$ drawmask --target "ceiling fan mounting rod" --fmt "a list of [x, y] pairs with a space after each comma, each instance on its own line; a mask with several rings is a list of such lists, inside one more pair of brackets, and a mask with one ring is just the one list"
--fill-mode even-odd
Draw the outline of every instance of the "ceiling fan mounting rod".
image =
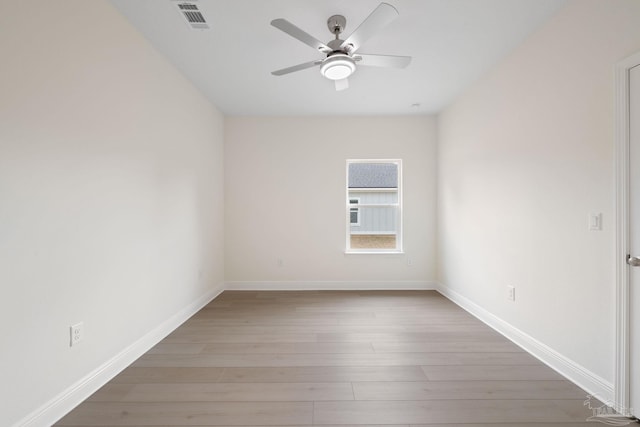
[[343, 32], [346, 26], [346, 18], [341, 15], [334, 15], [329, 17], [327, 21], [327, 25], [330, 32], [336, 36], [338, 40], [339, 34]]

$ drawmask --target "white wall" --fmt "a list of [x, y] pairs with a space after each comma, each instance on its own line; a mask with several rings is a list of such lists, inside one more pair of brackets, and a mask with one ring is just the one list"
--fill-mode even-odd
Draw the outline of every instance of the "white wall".
[[[332, 282], [384, 281], [409, 286], [416, 281], [421, 286], [435, 279], [435, 118], [426, 116], [416, 117], [226, 118], [225, 126], [225, 279], [229, 282]], [[345, 255], [345, 212], [346, 160], [360, 158], [402, 159], [404, 180], [404, 255]], [[277, 259], [283, 259], [282, 267], [278, 266]], [[412, 266], [407, 265], [408, 256], [413, 262]]]
[[[614, 356], [614, 188], [613, 67], [616, 62], [640, 48], [640, 1], [573, 0], [510, 56], [439, 116], [439, 276], [442, 284], [539, 341], [610, 384], [613, 380]], [[588, 212], [603, 213], [604, 231], [587, 231]], [[507, 301], [506, 285], [516, 286], [516, 302]]]
[[[223, 117], [105, 1], [68, 0], [61, 2], [0, 3], [0, 229], [0, 424], [6, 427], [30, 416], [65, 390], [193, 302], [214, 293], [223, 282], [223, 155]], [[83, 320], [86, 334], [84, 342], [70, 349], [68, 326]]]

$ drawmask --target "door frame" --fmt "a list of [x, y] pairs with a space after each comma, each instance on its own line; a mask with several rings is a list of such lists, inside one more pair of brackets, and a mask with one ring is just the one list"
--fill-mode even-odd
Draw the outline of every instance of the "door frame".
[[630, 122], [629, 113], [629, 80], [630, 70], [636, 66], [640, 65], [640, 51], [619, 62], [615, 68], [615, 154], [616, 186], [615, 196], [616, 202], [616, 251], [615, 255], [616, 303], [616, 334], [614, 404], [615, 410], [624, 415], [629, 415], [630, 399], [630, 285], [629, 269], [626, 263], [626, 258], [629, 251], [629, 170], [629, 153], [630, 143], [629, 126]]

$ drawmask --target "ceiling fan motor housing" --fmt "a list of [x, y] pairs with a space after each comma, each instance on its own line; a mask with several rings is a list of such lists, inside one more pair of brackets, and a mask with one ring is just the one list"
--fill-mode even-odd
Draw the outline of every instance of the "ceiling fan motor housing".
[[[328, 42], [327, 45], [334, 53], [340, 52], [345, 53], [341, 47], [341, 46], [344, 42], [344, 41], [338, 38]], [[332, 53], [328, 54], [331, 55], [331, 54]]]

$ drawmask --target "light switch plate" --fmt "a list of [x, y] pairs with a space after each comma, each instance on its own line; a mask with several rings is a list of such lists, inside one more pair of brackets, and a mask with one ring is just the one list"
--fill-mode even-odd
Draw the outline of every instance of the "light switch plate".
[[589, 231], [601, 231], [602, 229], [602, 213], [589, 213], [589, 220], [588, 227]]

